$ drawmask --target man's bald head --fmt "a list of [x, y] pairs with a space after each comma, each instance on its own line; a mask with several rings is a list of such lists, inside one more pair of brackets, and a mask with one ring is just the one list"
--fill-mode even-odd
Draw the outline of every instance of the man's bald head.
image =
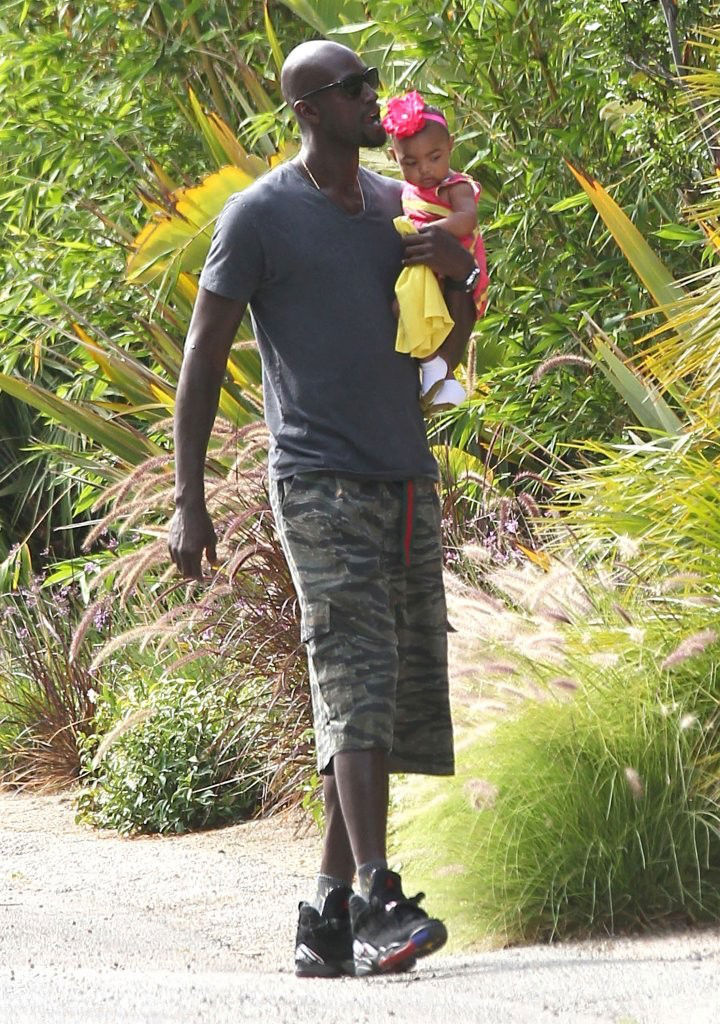
[[363, 70], [364, 64], [350, 48], [325, 39], [301, 43], [291, 51], [284, 62], [281, 74], [281, 88], [286, 101], [291, 108], [299, 97], [318, 89], [346, 75]]

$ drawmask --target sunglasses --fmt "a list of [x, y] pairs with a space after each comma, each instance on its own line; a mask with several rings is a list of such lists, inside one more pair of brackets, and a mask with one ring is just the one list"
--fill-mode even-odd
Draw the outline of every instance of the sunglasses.
[[334, 88], [339, 88], [351, 99], [355, 100], [359, 98], [366, 82], [373, 89], [377, 89], [380, 83], [379, 70], [375, 67], [368, 67], [365, 71], [349, 75], [341, 79], [310, 91], [297, 98], [297, 100], [302, 100], [317, 93]]

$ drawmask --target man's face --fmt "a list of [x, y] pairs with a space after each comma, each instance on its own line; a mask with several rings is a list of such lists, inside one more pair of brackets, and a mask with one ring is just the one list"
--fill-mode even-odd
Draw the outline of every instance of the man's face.
[[448, 176], [450, 168], [450, 155], [452, 148], [452, 141], [446, 129], [438, 123], [428, 122], [421, 131], [412, 136], [394, 138], [391, 151], [401, 168], [404, 179], [411, 184], [424, 188], [435, 188]]
[[[375, 148], [382, 146], [386, 140], [386, 133], [381, 123], [376, 90], [365, 80], [358, 95], [353, 97], [340, 85], [307, 96], [306, 102], [315, 108], [320, 116], [320, 126], [326, 137], [349, 146]], [[360, 75], [368, 69], [358, 56], [348, 50], [335, 54], [325, 61], [317, 83], [317, 87], [344, 80], [351, 76]]]

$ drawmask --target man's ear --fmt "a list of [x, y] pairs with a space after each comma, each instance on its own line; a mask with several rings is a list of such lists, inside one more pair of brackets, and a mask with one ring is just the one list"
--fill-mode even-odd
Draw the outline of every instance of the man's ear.
[[313, 124], [317, 124], [319, 120], [318, 108], [304, 100], [297, 100], [293, 105], [293, 109], [298, 119]]

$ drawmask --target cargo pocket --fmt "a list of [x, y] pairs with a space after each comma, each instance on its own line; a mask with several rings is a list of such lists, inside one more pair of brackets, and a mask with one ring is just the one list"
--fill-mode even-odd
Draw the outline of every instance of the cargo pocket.
[[307, 643], [330, 632], [330, 603], [328, 599], [319, 599], [306, 605], [302, 610], [301, 619], [301, 642]]

